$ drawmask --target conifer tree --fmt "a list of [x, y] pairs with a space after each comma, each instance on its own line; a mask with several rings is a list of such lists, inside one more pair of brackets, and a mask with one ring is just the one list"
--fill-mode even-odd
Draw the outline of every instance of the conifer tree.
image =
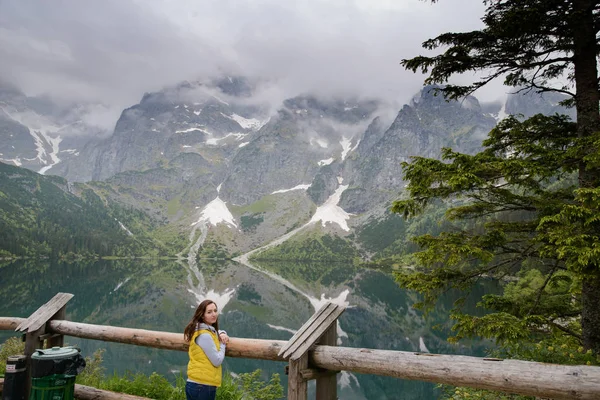
[[501, 79], [515, 91], [558, 92], [568, 96], [564, 104], [576, 107], [576, 121], [563, 116], [536, 116], [526, 121], [508, 118], [496, 127], [485, 142], [483, 151], [473, 157], [443, 149], [443, 161], [421, 158], [404, 165], [409, 197], [394, 203], [393, 210], [408, 216], [421, 212], [434, 199], [452, 200], [452, 207], [447, 214], [450, 219], [463, 221], [460, 230], [415, 239], [424, 248], [417, 256], [424, 269], [415, 274], [400, 273], [398, 280], [402, 285], [425, 292], [429, 301], [449, 286], [466, 286], [482, 276], [520, 275], [521, 282], [509, 285], [502, 296], [484, 296], [483, 303], [497, 312], [485, 318], [456, 315], [458, 335], [478, 334], [504, 340], [556, 332], [575, 338], [586, 348], [600, 354], [600, 124], [597, 59], [599, 52], [600, 2], [592, 0], [485, 0], [484, 28], [472, 32], [443, 34], [422, 44], [426, 50], [444, 50], [435, 56], [421, 56], [401, 61], [407, 69], [427, 73], [426, 84], [446, 84], [454, 75], [474, 71], [482, 73], [483, 77], [469, 85], [446, 85], [439, 89], [448, 99], [460, 99], [495, 79]]

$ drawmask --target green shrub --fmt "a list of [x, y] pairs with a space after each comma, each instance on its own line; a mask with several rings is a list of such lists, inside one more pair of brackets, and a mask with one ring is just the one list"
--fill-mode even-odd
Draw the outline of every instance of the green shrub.
[[10, 356], [23, 354], [24, 352], [25, 345], [20, 338], [15, 337], [11, 337], [4, 342], [0, 347], [0, 376], [4, 375], [6, 370], [6, 366], [7, 358]]
[[101, 383], [100, 388], [106, 390], [140, 396], [155, 399], [174, 400], [185, 399], [185, 393], [184, 388], [178, 380], [178, 385], [174, 386], [163, 376], [153, 373], [149, 376], [139, 373], [135, 374], [127, 373], [123, 376], [114, 375], [106, 379]]
[[86, 366], [82, 372], [77, 376], [76, 383], [88, 386], [99, 388], [101, 385], [104, 378], [104, 368], [102, 364], [103, 360], [104, 349], [99, 349], [90, 357], [85, 357]]
[[[283, 397], [283, 389], [280, 383], [280, 379], [278, 374], [273, 374], [268, 384], [260, 379], [261, 370], [257, 370], [251, 373], [240, 374], [236, 380], [232, 383], [239, 385], [244, 395], [243, 399], [266, 400], [275, 400]], [[223, 398], [223, 400], [227, 400], [229, 399]]]

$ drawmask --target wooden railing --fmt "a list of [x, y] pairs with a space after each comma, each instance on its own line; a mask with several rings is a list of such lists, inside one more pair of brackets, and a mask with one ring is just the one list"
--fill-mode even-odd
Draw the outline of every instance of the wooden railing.
[[[559, 365], [513, 360], [507, 360], [450, 355], [428, 354], [410, 352], [317, 345], [309, 351], [309, 365], [313, 368], [371, 374], [460, 386], [464, 386], [553, 399], [600, 399], [600, 367]], [[181, 333], [173, 333], [80, 323], [63, 320], [49, 320], [46, 326], [47, 333], [179, 351], [187, 351], [188, 346]], [[274, 340], [231, 338], [226, 356], [279, 361], [285, 361], [278, 353], [287, 342]], [[0, 330], [13, 330], [26, 319], [0, 317]]]

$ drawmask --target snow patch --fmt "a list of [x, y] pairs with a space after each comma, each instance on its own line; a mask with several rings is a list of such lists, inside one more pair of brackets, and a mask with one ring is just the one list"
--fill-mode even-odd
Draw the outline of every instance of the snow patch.
[[241, 133], [228, 133], [226, 136], [218, 138], [210, 138], [206, 140], [206, 144], [211, 145], [218, 145], [218, 142], [227, 139], [227, 138], [232, 136], [236, 138], [237, 141], [241, 140], [247, 136], [247, 134]]
[[262, 121], [255, 118], [251, 118], [249, 119], [241, 116], [234, 113], [230, 116], [223, 114], [225, 116], [233, 120], [239, 124], [242, 128], [257, 131], [265, 125], [269, 120], [269, 119]]
[[216, 227], [219, 223], [224, 223], [227, 225], [237, 228], [235, 221], [232, 214], [228, 209], [225, 202], [224, 202], [218, 197], [212, 201], [204, 207], [199, 218], [196, 222], [191, 224], [191, 226], [197, 225], [203, 222], [206, 222]]
[[322, 205], [318, 207], [310, 222], [317, 222], [321, 221], [322, 225], [325, 226], [327, 222], [338, 224], [343, 230], [348, 231], [350, 230], [346, 221], [350, 218], [350, 214], [346, 212], [340, 207], [338, 205], [342, 194], [350, 185], [343, 185], [338, 187], [338, 188], [330, 198]]
[[205, 299], [209, 299], [215, 302], [217, 308], [221, 313], [232, 297], [235, 292], [235, 288], [232, 289], [226, 288], [223, 293], [218, 293], [212, 289], [208, 291], [203, 299], [197, 298], [199, 302]]
[[341, 388], [345, 388], [350, 387], [353, 383], [355, 387], [360, 387], [358, 380], [354, 374], [350, 373], [347, 371], [341, 371], [340, 374], [339, 380], [339, 384]]
[[128, 236], [133, 236], [132, 232], [122, 223], [115, 218], [115, 221], [117, 221], [120, 227], [126, 232]]
[[341, 141], [340, 142], [341, 145], [343, 150], [342, 149], [341, 157], [342, 161], [345, 160], [345, 159], [347, 155], [350, 151], [351, 140], [349, 138], [343, 137]]
[[497, 122], [499, 122], [508, 117], [508, 114], [506, 112], [506, 102], [504, 102], [495, 119], [496, 119]]
[[57, 164], [62, 160], [58, 156], [59, 150], [60, 152], [59, 146], [62, 139], [59, 135], [54, 138], [52, 138], [43, 131], [41, 130], [37, 132], [44, 137], [47, 142], [51, 145], [51, 149], [52, 151], [49, 155], [51, 162], [49, 165], [47, 165], [39, 170], [39, 174], [44, 175], [46, 171], [53, 167], [53, 166]]
[[430, 353], [430, 352], [426, 346], [424, 342], [424, 341], [423, 337], [420, 337], [419, 340], [419, 351], [422, 352], [426, 353]]
[[210, 133], [204, 129], [199, 128], [197, 127], [193, 127], [195, 128], [190, 128], [182, 130], [176, 130], [175, 133], [185, 133], [193, 131], [200, 131], [207, 134], [211, 135], [211, 133]]
[[226, 102], [218, 97], [213, 95], [212, 97], [221, 103], [226, 105], [229, 106], [229, 103]]
[[334, 158], [330, 158], [328, 159], [319, 161], [318, 164], [320, 166], [330, 165], [334, 160]]
[[121, 287], [128, 282], [131, 278], [130, 276], [123, 281], [119, 282], [115, 288], [114, 288], [112, 292], [115, 292]]
[[13, 159], [1, 159], [0, 157], [0, 160], [7, 163], [11, 162], [14, 163], [15, 166], [21, 166], [22, 164], [22, 163], [19, 157], [17, 157]]
[[270, 324], [266, 324], [271, 328], [277, 330], [290, 332], [290, 333], [294, 334], [298, 331], [287, 328], [279, 326], [272, 325]]
[[311, 138], [309, 143], [311, 144], [309, 145], [317, 145], [322, 148], [328, 148], [328, 144], [326, 140], [319, 138]]
[[301, 184], [289, 189], [284, 189], [275, 191], [270, 194], [272, 194], [283, 193], [296, 190], [305, 190], [309, 188], [310, 186], [310, 184]]
[[194, 114], [198, 116], [199, 115], [201, 114], [202, 110], [203, 109], [201, 109], [197, 111], [193, 111]]
[[244, 142], [240, 144], [239, 143], [238, 147], [241, 148], [249, 144], [251, 142]]

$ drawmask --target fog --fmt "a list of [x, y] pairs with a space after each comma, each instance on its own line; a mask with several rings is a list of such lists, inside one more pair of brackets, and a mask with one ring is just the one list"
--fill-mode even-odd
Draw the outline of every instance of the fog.
[[[418, 0], [306, 0], [302, 2], [283, 2], [279, 0], [105, 0], [99, 1], [67, 0], [3, 0], [0, 5], [0, 80], [11, 83], [29, 95], [48, 95], [57, 101], [102, 103], [102, 113], [88, 117], [98, 124], [112, 124], [122, 109], [138, 102], [145, 92], [157, 91], [185, 80], [192, 81], [227, 75], [245, 76], [263, 82], [260, 91], [261, 100], [276, 105], [286, 98], [305, 92], [321, 96], [378, 98], [393, 104], [405, 104], [422, 86], [423, 76], [404, 70], [400, 65], [400, 60], [425, 53], [421, 48], [422, 41], [444, 32], [473, 30], [482, 26], [480, 19], [484, 10], [482, 2], [465, 0], [444, 0], [434, 3]], [[492, 99], [500, 96], [503, 89], [496, 86], [479, 95]]]

